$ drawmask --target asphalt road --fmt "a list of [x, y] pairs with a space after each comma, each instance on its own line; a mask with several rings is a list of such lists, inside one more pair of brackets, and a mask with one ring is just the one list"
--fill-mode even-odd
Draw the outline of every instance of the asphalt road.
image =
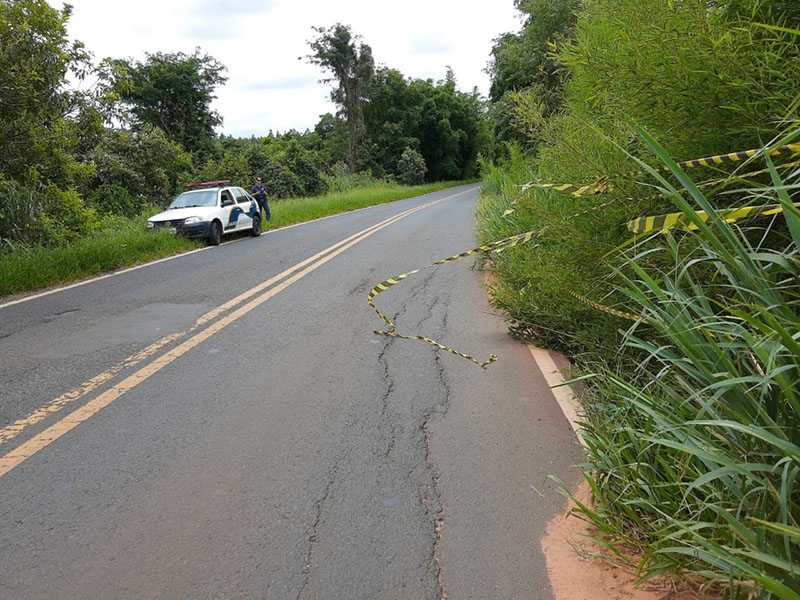
[[383, 324], [365, 301], [375, 283], [473, 247], [476, 186], [466, 186], [246, 238], [0, 308], [0, 599], [409, 599], [551, 599], [540, 542], [546, 523], [566, 506], [549, 475], [573, 483], [578, 455], [574, 435], [526, 347], [509, 339], [502, 320], [490, 314], [482, 274], [470, 258], [422, 271], [379, 295], [375, 303], [404, 333], [425, 335], [483, 359], [495, 352], [501, 359], [486, 369], [422, 343], [373, 335]]

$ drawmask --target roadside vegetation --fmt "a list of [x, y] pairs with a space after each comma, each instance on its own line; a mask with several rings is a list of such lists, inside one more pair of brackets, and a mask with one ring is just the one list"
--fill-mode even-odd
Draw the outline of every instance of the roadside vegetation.
[[[477, 178], [477, 154], [488, 151], [492, 130], [477, 92], [459, 92], [453, 72], [443, 73], [441, 81], [414, 80], [389, 67], [375, 67], [370, 47], [342, 23], [316, 30], [306, 59], [320, 67], [340, 112], [323, 115], [312, 131], [270, 132], [262, 137], [235, 138], [217, 134], [223, 118], [210, 108], [216, 92], [227, 80], [225, 66], [203, 51], [147, 54], [143, 60], [115, 57], [95, 58], [81, 42], [66, 38], [71, 7], [53, 8], [44, 0], [13, 0], [0, 2], [0, 294], [20, 292], [132, 264], [192, 247], [187, 241], [138, 237], [136, 230], [157, 207], [166, 205], [189, 182], [227, 180], [248, 189], [259, 175], [267, 187], [275, 218], [273, 226], [426, 192], [433, 185]], [[67, 86], [70, 73], [82, 82], [78, 91]]]
[[[138, 217], [107, 217], [90, 233], [68, 244], [45, 246], [23, 246], [12, 252], [0, 253], [0, 296], [26, 292], [69, 282], [202, 247], [202, 243], [164, 232], [147, 232], [145, 225], [147, 217], [161, 211], [161, 207], [153, 207]], [[362, 181], [354, 188], [313, 197], [274, 201], [272, 205], [273, 217], [271, 221], [262, 221], [264, 231], [375, 205], [438, 191], [465, 182], [441, 182], [409, 186], [376, 181], [371, 184]]]
[[[575, 376], [586, 382], [584, 434], [588, 457], [583, 471], [592, 488], [594, 504], [577, 510], [597, 528], [599, 538], [645, 578], [670, 571], [727, 597], [800, 599], [800, 278], [800, 213], [791, 203], [800, 201], [798, 155], [778, 156], [681, 171], [676, 161], [796, 142], [800, 102], [800, 4], [776, 0], [663, 2], [659, 0], [516, 0], [524, 19], [522, 31], [497, 38], [490, 65], [496, 133], [495, 154], [483, 157], [484, 191], [477, 214], [483, 243], [532, 229], [543, 231], [528, 246], [512, 248], [492, 258], [491, 267], [499, 276], [491, 291], [493, 304], [518, 338], [566, 352], [575, 363]], [[625, 228], [630, 218], [681, 211], [698, 228], [634, 235]], [[611, 177], [602, 194], [577, 196], [537, 188], [521, 189], [526, 182], [589, 183]], [[784, 207], [777, 215], [727, 223], [715, 216], [720, 208], [775, 204]], [[629, 320], [597, 308], [597, 304], [631, 314]], [[711, 215], [707, 225], [694, 215], [698, 209]], [[634, 176], [614, 176], [632, 170], [643, 172]]]
[[[643, 579], [669, 571], [729, 597], [800, 600], [800, 231], [798, 153], [682, 170], [676, 161], [800, 141], [800, 3], [793, 0], [513, 0], [522, 17], [521, 30], [497, 37], [487, 68], [492, 84], [488, 100], [459, 90], [452, 70], [437, 81], [412, 79], [387, 66], [377, 66], [368, 43], [342, 23], [315, 29], [306, 60], [320, 67], [339, 112], [322, 116], [314, 129], [238, 139], [217, 134], [223, 119], [210, 108], [216, 90], [226, 82], [225, 66], [202, 51], [148, 54], [143, 61], [109, 56], [97, 61], [86, 47], [65, 35], [71, 8], [54, 9], [43, 0], [0, 1], [0, 296], [44, 287], [192, 249], [195, 243], [165, 234], [145, 234], [144, 221], [189, 182], [227, 179], [246, 188], [259, 175], [268, 188], [274, 218], [267, 229], [424, 193], [482, 176], [484, 185], [477, 212], [479, 237], [485, 243], [530, 230], [540, 232], [530, 244], [509, 248], [492, 257], [491, 302], [517, 338], [565, 352], [575, 364], [575, 376], [585, 382], [585, 472], [595, 503], [577, 508], [617, 556], [637, 567]], [[625, 226], [632, 218], [680, 211], [694, 227], [633, 235]], [[780, 204], [778, 214], [728, 223], [717, 215], [722, 208]], [[598, 194], [571, 195], [525, 183], [596, 183]], [[68, 72], [86, 83], [81, 92], [67, 88]], [[711, 216], [706, 224], [694, 215], [699, 209]]]

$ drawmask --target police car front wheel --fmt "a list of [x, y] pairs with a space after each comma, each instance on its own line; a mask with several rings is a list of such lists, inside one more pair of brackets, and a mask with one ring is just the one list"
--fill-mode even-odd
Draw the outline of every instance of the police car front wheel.
[[210, 227], [209, 235], [208, 240], [209, 245], [216, 246], [220, 244], [222, 235], [222, 229], [221, 224], [217, 221], [213, 221]]

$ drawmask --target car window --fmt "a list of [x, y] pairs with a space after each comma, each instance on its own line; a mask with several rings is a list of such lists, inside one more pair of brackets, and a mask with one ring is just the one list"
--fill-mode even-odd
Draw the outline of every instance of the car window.
[[246, 203], [250, 202], [250, 199], [242, 188], [233, 188], [234, 194], [238, 203]]
[[190, 207], [207, 207], [216, 205], [216, 190], [200, 190], [194, 191], [184, 192], [173, 200], [169, 207], [171, 209]]
[[233, 198], [229, 191], [230, 190], [223, 190], [221, 193], [221, 198], [224, 203], [226, 201], [233, 202]]

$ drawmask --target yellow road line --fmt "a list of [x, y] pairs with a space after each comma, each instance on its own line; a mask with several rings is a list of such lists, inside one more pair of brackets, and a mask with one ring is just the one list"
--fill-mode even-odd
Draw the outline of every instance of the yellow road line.
[[[47, 429], [0, 458], [0, 478], [31, 456], [85, 421], [128, 391], [228, 325], [351, 247], [384, 228], [420, 210], [472, 191], [471, 189], [408, 210], [351, 236], [258, 285], [199, 318], [197, 323], [206, 322], [246, 299], [254, 295], [301, 268], [306, 268], [219, 320], [139, 370]], [[75, 389], [83, 389], [88, 383]], [[89, 381], [98, 380], [98, 376]], [[57, 410], [67, 404], [63, 403]]]
[[132, 368], [156, 353], [166, 345], [198, 329], [247, 299], [324, 255], [368, 231], [409, 212], [405, 211], [357, 233], [337, 243], [291, 267], [199, 317], [193, 326], [188, 329], [164, 337], [98, 375], [52, 400], [31, 414], [10, 424], [0, 430], [0, 444], [14, 439], [26, 428], [36, 424], [96, 389], [123, 371]]
[[169, 343], [185, 335], [189, 330], [172, 334], [161, 339], [96, 376], [52, 400], [28, 416], [18, 420], [0, 430], [0, 444], [7, 442], [15, 438], [26, 428], [39, 422], [96, 389], [114, 377], [122, 371], [131, 368], [154, 354]]

